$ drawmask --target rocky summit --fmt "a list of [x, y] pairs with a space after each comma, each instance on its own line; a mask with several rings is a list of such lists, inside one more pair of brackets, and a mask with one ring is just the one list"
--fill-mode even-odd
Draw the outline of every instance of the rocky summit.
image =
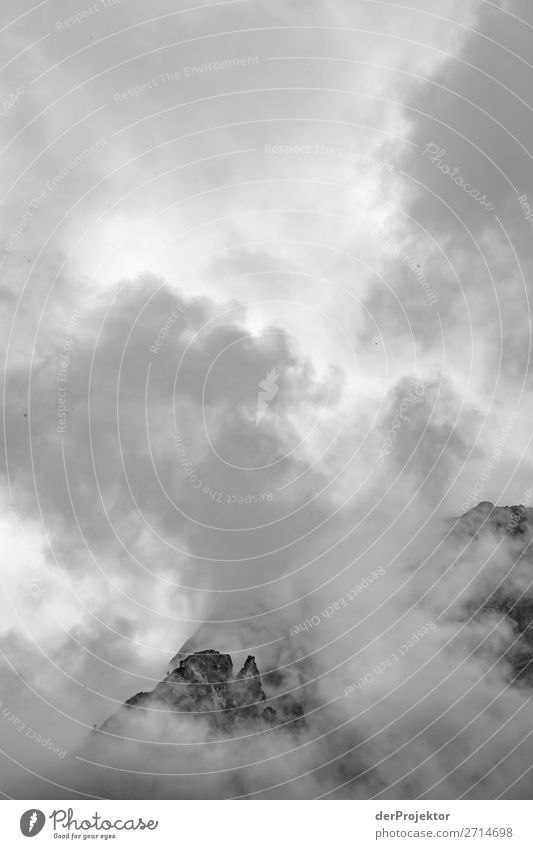
[[[131, 710], [150, 711], [176, 711], [176, 718], [185, 713], [207, 722], [211, 728], [219, 733], [232, 733], [246, 727], [256, 729], [268, 727], [296, 731], [305, 727], [303, 706], [288, 694], [274, 695], [268, 698], [263, 689], [260, 675], [254, 656], [249, 656], [238, 674], [234, 677], [232, 657], [213, 649], [196, 652], [186, 657], [150, 692], [141, 692], [128, 699], [124, 707]], [[112, 730], [119, 720], [118, 715], [113, 715], [100, 729], [107, 731]]]
[[[216, 638], [216, 631], [203, 628], [173, 659], [168, 674], [149, 692], [138, 692], [101, 726], [100, 730], [120, 733], [124, 720], [135, 712], [136, 722], [162, 714], [172, 722], [186, 715], [201, 723], [218, 736], [238, 734], [243, 730], [253, 731], [271, 729], [296, 732], [306, 728], [303, 705], [285, 690], [282, 672], [271, 670], [261, 676], [254, 657], [249, 655], [241, 668], [235, 675], [231, 655], [214, 649], [196, 650], [197, 646]], [[525, 681], [533, 684], [533, 566], [533, 509], [520, 505], [499, 507], [485, 500], [454, 520], [453, 536], [460, 542], [466, 553], [491, 534], [497, 538], [505, 537], [513, 565], [507, 576], [494, 573], [491, 579], [481, 581], [479, 595], [469, 603], [467, 614], [474, 619], [497, 615], [509, 623], [515, 635], [514, 643], [505, 654], [515, 685]], [[523, 570], [525, 577], [520, 579]]]
[[473, 536], [477, 536], [486, 532], [490, 532], [511, 537], [530, 535], [533, 531], [533, 509], [523, 505], [503, 506], [496, 506], [491, 502], [483, 501], [462, 515], [458, 521], [457, 531]]
[[511, 671], [511, 683], [520, 685], [522, 683], [533, 684], [533, 547], [533, 509], [523, 505], [497, 506], [485, 500], [461, 516], [456, 527], [460, 537], [471, 540], [473, 544], [490, 534], [507, 542], [508, 558], [505, 571], [493, 576], [493, 587], [489, 582], [483, 583], [480, 597], [469, 605], [469, 615], [475, 618], [491, 615], [501, 616], [512, 628], [514, 635], [513, 643], [503, 654]]

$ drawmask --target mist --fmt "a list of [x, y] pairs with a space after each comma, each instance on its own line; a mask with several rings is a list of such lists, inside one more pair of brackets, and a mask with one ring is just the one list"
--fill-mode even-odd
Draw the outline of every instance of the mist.
[[[518, 528], [510, 513], [496, 520], [491, 506], [532, 504], [530, 322], [527, 276], [532, 260], [527, 211], [531, 109], [527, 108], [530, 12], [522, 3], [441, 2], [437, 13], [419, 2], [320, 5], [315, 2], [156, 3], [149, 15], [138, 0], [94, 7], [86, 15], [60, 0], [22, 12], [9, 0], [2, 8], [7, 100], [2, 114], [1, 311], [3, 380], [0, 539], [0, 787], [7, 798], [527, 799], [531, 792], [532, 733], [529, 622], [531, 598], [531, 515]], [[125, 708], [126, 699], [153, 690], [186, 656], [210, 649], [231, 655], [234, 674], [254, 655], [269, 706], [288, 696], [304, 708], [302, 727], [241, 727], [230, 732], [155, 700], [145, 710]]]

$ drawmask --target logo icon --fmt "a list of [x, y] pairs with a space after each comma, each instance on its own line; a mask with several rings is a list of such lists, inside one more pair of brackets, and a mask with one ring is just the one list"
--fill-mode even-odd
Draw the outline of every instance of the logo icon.
[[276, 383], [279, 375], [274, 368], [266, 373], [265, 378], [259, 382], [259, 386], [262, 391], [258, 392], [256, 415], [256, 428], [265, 415], [271, 402], [277, 393], [279, 388]]
[[20, 828], [23, 835], [27, 837], [32, 837], [38, 834], [43, 828], [45, 824], [46, 818], [44, 813], [37, 809], [30, 809], [22, 814], [20, 821]]

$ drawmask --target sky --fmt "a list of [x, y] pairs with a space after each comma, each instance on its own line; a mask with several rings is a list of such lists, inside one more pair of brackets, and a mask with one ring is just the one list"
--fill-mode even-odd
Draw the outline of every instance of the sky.
[[[0, 790], [10, 798], [116, 795], [341, 796], [397, 798], [526, 795], [528, 750], [527, 688], [510, 687], [505, 651], [515, 638], [509, 623], [493, 614], [470, 619], [471, 605], [486, 599], [520, 554], [495, 539], [467, 548], [450, 533], [454, 519], [479, 502], [533, 504], [530, 281], [533, 252], [532, 104], [533, 12], [527, 0], [395, 0], [175, 2], [130, 0], [3, 2], [0, 14], [2, 97], [0, 129], [0, 330], [2, 386], [0, 657]], [[278, 742], [271, 753], [259, 735], [234, 747], [209, 741], [199, 726], [172, 729], [150, 722], [137, 743], [95, 742], [90, 732], [137, 691], [153, 689], [184, 643], [233, 653], [235, 664], [252, 652], [262, 670], [281, 669], [287, 689], [299, 695], [310, 714], [305, 741]], [[349, 605], [323, 617], [320, 613], [381, 569]], [[204, 781], [175, 775], [175, 747], [192, 738], [181, 754], [180, 773], [209, 772]], [[383, 664], [387, 669], [346, 696], [344, 690]], [[427, 629], [399, 662], [389, 659], [423, 628]], [[520, 564], [510, 578], [514, 591], [526, 581]]]

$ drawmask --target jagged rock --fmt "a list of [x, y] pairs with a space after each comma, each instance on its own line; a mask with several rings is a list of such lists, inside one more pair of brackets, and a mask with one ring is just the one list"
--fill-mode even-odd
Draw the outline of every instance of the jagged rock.
[[303, 705], [289, 695], [280, 697], [277, 704], [277, 711], [280, 723], [285, 727], [296, 730], [304, 728], [306, 724]]
[[[521, 590], [510, 580], [503, 579], [503, 583], [487, 598], [470, 605], [471, 615], [478, 617], [488, 614], [500, 614], [510, 621], [517, 638], [513, 645], [504, 656], [510, 667], [514, 681], [531, 683], [533, 679], [533, 572], [530, 587]], [[512, 548], [515, 566], [521, 562], [532, 565], [531, 537], [533, 536], [533, 509], [520, 505], [504, 506], [498, 507], [490, 502], [482, 502], [462, 516], [458, 524], [458, 530], [476, 539], [487, 533], [491, 533], [508, 538]]]
[[[260, 674], [254, 656], [249, 656], [237, 676], [233, 677], [233, 663], [230, 655], [221, 653], [212, 648], [186, 656], [151, 692], [140, 692], [126, 701], [125, 707], [129, 709], [146, 710], [164, 709], [193, 715], [208, 722], [211, 727], [219, 732], [230, 733], [237, 728], [248, 726], [255, 728], [280, 727], [296, 730], [305, 727], [304, 711], [303, 706], [290, 696], [283, 695], [272, 700], [273, 704], [266, 705], [267, 697], [262, 686]], [[118, 715], [114, 715], [102, 726], [101, 730], [110, 730], [118, 720]]]
[[[258, 669], [253, 656], [248, 657], [243, 667], [239, 672], [236, 679], [229, 687], [231, 700], [236, 712], [235, 718], [239, 720], [254, 720], [260, 717], [264, 720], [264, 708], [261, 703], [266, 701], [266, 696], [263, 690]], [[272, 717], [269, 717], [269, 724], [272, 724]], [[277, 721], [277, 716], [274, 721]]]
[[211, 650], [207, 650], [190, 656], [181, 661], [179, 667], [171, 672], [156, 686], [151, 695], [154, 701], [158, 701], [183, 712], [212, 712], [214, 716], [228, 709], [227, 699], [228, 682], [232, 680], [233, 666], [230, 655]]
[[518, 682], [525, 681], [530, 682], [533, 677], [533, 600], [531, 596], [518, 599], [506, 595], [502, 590], [492, 596], [483, 609], [488, 612], [502, 613], [512, 622], [515, 633], [519, 638], [511, 650], [507, 653], [506, 657]]
[[517, 505], [497, 507], [490, 502], [484, 501], [461, 516], [458, 522], [458, 531], [473, 536], [485, 531], [512, 536], [520, 535], [533, 532], [533, 509], [527, 508], [523, 505]]

